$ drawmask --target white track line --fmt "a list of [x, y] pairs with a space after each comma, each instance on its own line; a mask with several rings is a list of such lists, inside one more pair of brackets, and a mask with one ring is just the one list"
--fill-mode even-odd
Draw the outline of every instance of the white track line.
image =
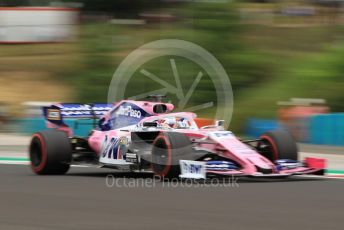
[[[1, 160], [0, 163], [0, 165], [28, 165], [31, 163], [28, 161], [13, 161]], [[93, 166], [85, 165], [70, 165], [73, 167], [86, 168], [91, 167]]]
[[27, 161], [10, 161], [2, 160], [1, 162], [0, 160], [0, 164], [4, 164], [7, 165], [5, 164], [14, 165], [29, 165], [29, 162]]

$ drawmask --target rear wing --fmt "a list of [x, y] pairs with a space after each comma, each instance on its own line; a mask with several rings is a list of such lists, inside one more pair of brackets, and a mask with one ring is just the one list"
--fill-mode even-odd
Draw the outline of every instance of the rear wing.
[[43, 113], [45, 120], [55, 125], [60, 126], [66, 126], [63, 120], [67, 118], [84, 119], [98, 119], [101, 117], [111, 109], [113, 105], [112, 104], [102, 103], [87, 104], [67, 103], [63, 103], [59, 104], [55, 104], [50, 106], [43, 107]]

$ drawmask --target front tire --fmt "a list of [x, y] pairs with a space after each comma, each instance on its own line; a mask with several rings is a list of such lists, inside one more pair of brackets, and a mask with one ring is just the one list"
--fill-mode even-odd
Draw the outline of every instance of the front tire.
[[153, 143], [152, 154], [152, 169], [155, 175], [164, 178], [177, 178], [180, 174], [180, 169], [179, 160], [194, 160], [192, 144], [188, 137], [181, 133], [168, 132], [162, 133], [157, 137]]
[[[264, 157], [268, 158], [272, 162], [279, 159], [283, 159], [298, 160], [298, 150], [297, 145], [295, 141], [291, 135], [287, 132], [282, 130], [276, 130], [274, 131], [270, 131], [265, 133], [260, 137], [261, 141], [258, 146], [258, 150]], [[265, 146], [263, 149], [259, 147], [260, 146]]]
[[70, 141], [66, 133], [61, 131], [53, 130], [45, 130], [36, 133], [33, 135], [29, 149], [31, 167], [34, 172], [39, 175], [60, 175], [65, 174], [69, 170], [70, 166], [72, 149]]

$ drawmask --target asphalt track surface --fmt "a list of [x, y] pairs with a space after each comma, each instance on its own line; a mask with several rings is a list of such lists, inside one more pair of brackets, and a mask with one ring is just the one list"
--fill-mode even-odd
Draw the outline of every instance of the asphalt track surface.
[[[265, 229], [313, 229], [343, 229], [344, 205], [344, 180], [338, 179], [299, 178], [266, 180], [246, 179], [239, 178], [236, 185], [233, 179], [231, 184], [204, 185], [176, 182], [160, 182], [152, 183], [152, 178], [150, 174], [131, 174], [115, 173], [111, 170], [90, 168], [73, 168], [66, 176], [35, 176], [26, 165], [0, 165], [0, 230], [83, 229], [121, 229], [200, 229]], [[106, 175], [113, 175], [108, 178], [108, 188], [106, 184]], [[146, 187], [141, 185], [146, 181]]]

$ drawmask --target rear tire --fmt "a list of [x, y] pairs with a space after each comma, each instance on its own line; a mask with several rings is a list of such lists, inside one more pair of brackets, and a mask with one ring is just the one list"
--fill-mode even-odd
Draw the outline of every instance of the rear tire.
[[72, 149], [70, 141], [66, 133], [61, 131], [53, 130], [46, 130], [35, 133], [32, 138], [29, 150], [31, 166], [32, 170], [37, 174], [42, 175], [58, 175], [65, 174], [69, 170], [70, 166]]
[[152, 154], [152, 169], [155, 175], [164, 178], [178, 178], [180, 174], [180, 169], [179, 160], [194, 160], [192, 144], [188, 137], [181, 133], [168, 132], [162, 133], [157, 137], [153, 143]]
[[[274, 131], [270, 131], [263, 134], [260, 138], [261, 139], [260, 146], [265, 145], [266, 146], [262, 152], [261, 150], [261, 154], [265, 157], [269, 159], [270, 161], [274, 161], [280, 159], [285, 159], [298, 160], [298, 150], [297, 145], [295, 141], [291, 135], [287, 132], [282, 130], [278, 130]], [[259, 150], [259, 145], [258, 148]]]

